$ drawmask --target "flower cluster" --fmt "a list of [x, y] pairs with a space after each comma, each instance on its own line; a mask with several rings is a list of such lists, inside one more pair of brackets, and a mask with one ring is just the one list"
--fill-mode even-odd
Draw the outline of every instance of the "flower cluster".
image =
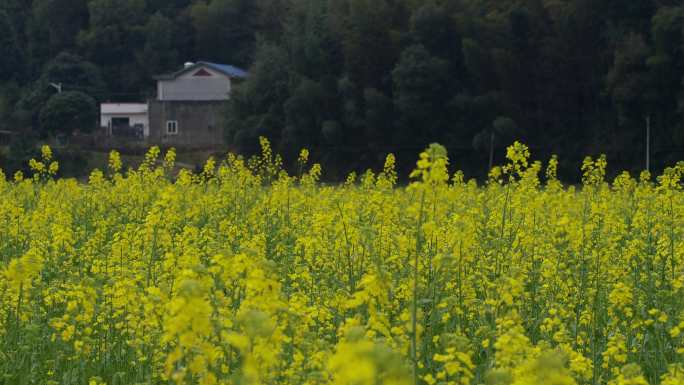
[[446, 148], [434, 143], [420, 155], [408, 186], [399, 185], [395, 157], [389, 153], [381, 170], [352, 174], [340, 186], [319, 183], [323, 171], [306, 149], [299, 153], [296, 175], [289, 175], [265, 138], [260, 139], [262, 154], [249, 159], [233, 154], [209, 159], [198, 174], [177, 167], [175, 150], [150, 149], [139, 168], [128, 167], [117, 152], [110, 153], [107, 170], [93, 170], [87, 183], [55, 178], [59, 166], [48, 146], [43, 148], [41, 160], [31, 160], [32, 177], [17, 174], [11, 181], [0, 171], [0, 375], [0, 383], [17, 384], [388, 385], [476, 385], [684, 384], [684, 166], [680, 163], [657, 177], [644, 172], [638, 180], [625, 172], [608, 181], [606, 157], [584, 160], [582, 187], [564, 187], [557, 177], [558, 159], [553, 156], [545, 167], [532, 159], [528, 147], [518, 141], [508, 149], [506, 163], [493, 169], [485, 185], [466, 178], [462, 171], [451, 172]]

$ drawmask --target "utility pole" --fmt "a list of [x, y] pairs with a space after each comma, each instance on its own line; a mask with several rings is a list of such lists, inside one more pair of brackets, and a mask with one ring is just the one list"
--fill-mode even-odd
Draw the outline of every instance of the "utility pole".
[[62, 83], [50, 83], [49, 85], [56, 89], [58, 93], [62, 93]]
[[646, 118], [646, 171], [650, 172], [650, 139], [651, 121], [650, 116], [649, 114]]

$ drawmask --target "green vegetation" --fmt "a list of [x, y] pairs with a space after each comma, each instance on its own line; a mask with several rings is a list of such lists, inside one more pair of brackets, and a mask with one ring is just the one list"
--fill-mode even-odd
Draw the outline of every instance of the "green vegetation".
[[97, 100], [135, 101], [154, 95], [153, 75], [177, 70], [184, 61], [205, 60], [248, 67], [252, 76], [238, 87], [227, 110], [226, 142], [246, 154], [256, 151], [259, 135], [268, 136], [287, 159], [296, 159], [296, 148], [308, 147], [333, 175], [379, 165], [385, 152], [397, 153], [399, 171], [408, 171], [413, 155], [431, 141], [443, 142], [467, 176], [485, 176], [490, 154], [500, 154], [512, 137], [525, 140], [542, 156], [560, 154], [559, 175], [576, 180], [580, 154], [605, 152], [613, 165], [633, 171], [643, 168], [646, 119], [651, 121], [654, 166], [658, 169], [681, 158], [684, 145], [684, 7], [678, 1], [555, 0], [3, 0], [0, 9], [0, 130], [31, 128], [41, 133], [49, 129], [40, 118], [40, 111], [56, 92], [49, 83], [62, 83], [65, 91], [80, 91]]
[[331, 186], [319, 182], [325, 170], [309, 161], [307, 149], [300, 151], [298, 174], [291, 175], [281, 168], [282, 160], [262, 138], [260, 155], [248, 159], [231, 153], [207, 159], [201, 172], [175, 171], [176, 153], [152, 147], [139, 165], [112, 151], [104, 168], [92, 171], [86, 183], [54, 177], [59, 165], [50, 147], [45, 145], [24, 176], [0, 174], [0, 345], [0, 384], [20, 385], [683, 385], [684, 377], [684, 161], [656, 176], [643, 172], [637, 179], [624, 172], [612, 180], [606, 180], [606, 157], [584, 159], [580, 187], [566, 187], [556, 178], [557, 158], [538, 162], [525, 145], [515, 141], [484, 185], [447, 170], [449, 159], [445, 147], [434, 143], [420, 154], [408, 186], [396, 186], [395, 156], [388, 155], [381, 170], [349, 175], [345, 183]]

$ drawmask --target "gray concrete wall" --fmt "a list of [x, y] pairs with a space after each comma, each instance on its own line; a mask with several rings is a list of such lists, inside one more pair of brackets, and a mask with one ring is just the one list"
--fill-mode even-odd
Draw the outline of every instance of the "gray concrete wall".
[[158, 82], [158, 100], [172, 100], [176, 101], [185, 100], [199, 101], [220, 100], [228, 100], [231, 89], [231, 82], [229, 78], [224, 75], [216, 75], [208, 77], [181, 77], [171, 80], [162, 80]]
[[[214, 148], [223, 146], [225, 141], [224, 134], [224, 112], [227, 104], [222, 101], [159, 101], [155, 100], [149, 102], [149, 121], [150, 133], [148, 140], [149, 145], [172, 146], [179, 148]], [[167, 133], [167, 121], [177, 121], [177, 134], [173, 135]]]

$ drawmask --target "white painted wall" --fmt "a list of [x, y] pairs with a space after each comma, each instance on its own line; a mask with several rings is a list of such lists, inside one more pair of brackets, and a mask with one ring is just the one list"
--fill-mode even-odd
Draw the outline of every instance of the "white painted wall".
[[149, 122], [148, 107], [146, 103], [102, 103], [101, 108], [100, 125], [109, 129], [111, 128], [111, 124], [112, 118], [129, 118], [130, 126], [134, 126], [140, 123], [143, 127], [143, 133], [145, 137], [149, 136]]
[[[158, 100], [163, 101], [201, 101], [228, 100], [231, 89], [231, 79], [225, 75], [211, 69], [205, 66], [201, 66], [172, 80], [162, 80], [158, 81]], [[195, 76], [193, 75], [202, 68], [213, 76]]]

